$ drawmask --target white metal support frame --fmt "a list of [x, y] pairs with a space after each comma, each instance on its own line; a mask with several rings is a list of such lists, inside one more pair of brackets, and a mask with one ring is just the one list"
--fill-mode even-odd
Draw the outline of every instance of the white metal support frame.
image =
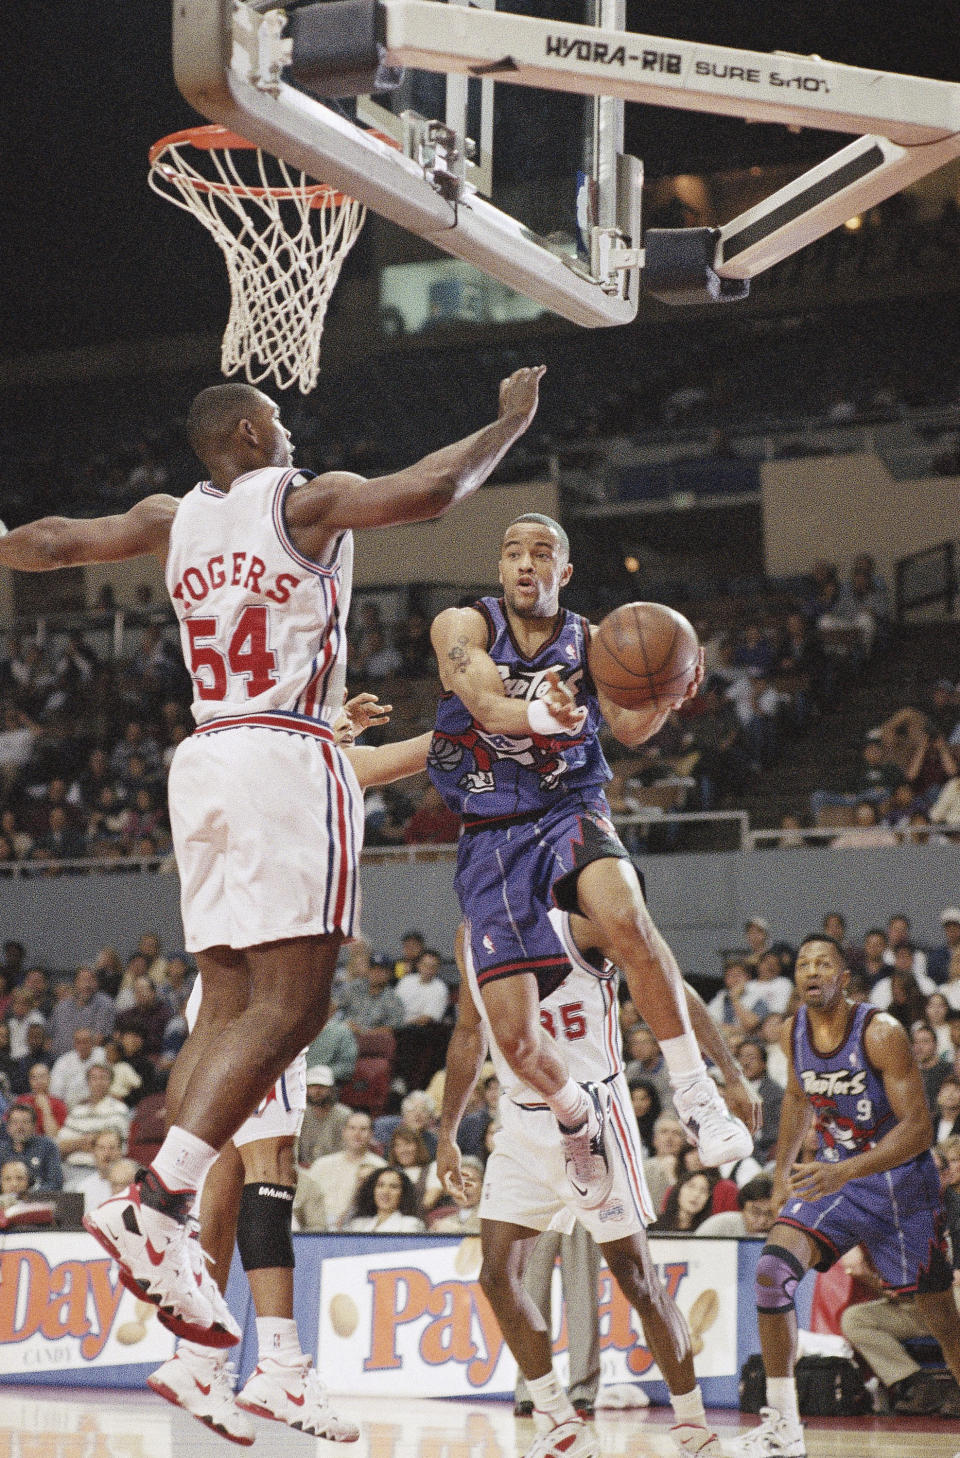
[[[713, 269], [721, 278], [746, 280], [960, 154], [960, 84], [905, 76], [781, 53], [767, 54], [514, 15], [429, 0], [381, 0], [378, 7], [385, 64], [492, 78], [498, 82], [561, 90], [853, 134], [858, 139], [719, 230]], [[239, 0], [174, 0], [174, 65], [179, 88], [198, 110], [395, 221], [583, 326], [625, 324], [636, 315], [639, 250], [638, 166], [623, 168], [623, 209], [616, 229], [606, 228], [594, 241], [592, 274], [576, 271], [517, 222], [468, 190], [458, 202], [440, 196], [423, 170], [279, 78], [281, 54], [269, 79], [269, 40], [258, 32], [264, 18]]]

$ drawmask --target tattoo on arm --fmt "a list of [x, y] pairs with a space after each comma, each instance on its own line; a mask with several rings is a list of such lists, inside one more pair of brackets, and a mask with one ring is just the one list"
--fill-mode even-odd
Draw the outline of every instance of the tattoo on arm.
[[448, 660], [452, 665], [454, 673], [462, 674], [466, 672], [469, 664], [469, 654], [468, 650], [469, 640], [465, 634], [461, 634], [449, 649], [447, 654]]

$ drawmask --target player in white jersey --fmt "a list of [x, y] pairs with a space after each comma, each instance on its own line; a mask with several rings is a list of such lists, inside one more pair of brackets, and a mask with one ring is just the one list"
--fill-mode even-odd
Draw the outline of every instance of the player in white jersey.
[[[290, 1225], [296, 1186], [296, 1145], [306, 1105], [306, 1056], [303, 1050], [224, 1148], [205, 1180], [199, 1201], [199, 1239], [220, 1290], [226, 1292], [235, 1241], [253, 1298], [258, 1344], [258, 1365], [239, 1395], [235, 1389], [236, 1374], [225, 1353], [194, 1342], [180, 1341], [175, 1354], [147, 1378], [151, 1389], [224, 1436], [244, 1446], [252, 1443], [256, 1434], [248, 1413], [283, 1421], [298, 1430], [333, 1441], [352, 1442], [359, 1430], [334, 1412], [302, 1346], [293, 1312], [294, 1251]], [[431, 734], [375, 747], [354, 745], [356, 733], [388, 721], [391, 706], [378, 704], [375, 694], [363, 693], [351, 699], [332, 727], [363, 788], [393, 782], [424, 770]], [[184, 1013], [192, 1029], [200, 1003], [201, 980], [199, 976]]]
[[51, 517], [17, 528], [0, 539], [0, 565], [33, 571], [154, 554], [165, 562], [194, 685], [198, 732], [178, 748], [169, 779], [171, 822], [181, 878], [186, 943], [196, 954], [205, 990], [196, 1025], [173, 1066], [167, 1092], [169, 1132], [149, 1171], [85, 1218], [86, 1227], [118, 1261], [122, 1279], [180, 1335], [213, 1345], [233, 1345], [241, 1335], [185, 1228], [194, 1195], [221, 1148], [325, 1023], [338, 947], [355, 926], [362, 809], [357, 779], [333, 741], [329, 720], [342, 648], [343, 598], [349, 587], [350, 530], [432, 519], [477, 490], [534, 417], [543, 368], [520, 369], [501, 384], [498, 419], [475, 433], [394, 474], [370, 482], [344, 471], [313, 477], [292, 471], [292, 446], [274, 401], [248, 384], [226, 384], [199, 393], [188, 414], [188, 435], [209, 476], [181, 502], [167, 495], [148, 496], [125, 514], [87, 520]]
[[[592, 1092], [602, 1084], [610, 1095], [607, 1150], [612, 1173], [611, 1191], [600, 1207], [586, 1210], [576, 1202], [565, 1173], [565, 1151], [559, 1125], [535, 1090], [520, 1081], [497, 1046], [470, 957], [469, 938], [461, 939], [457, 952], [462, 974], [457, 1025], [449, 1046], [437, 1160], [438, 1176], [454, 1192], [460, 1188], [460, 1157], [454, 1137], [488, 1049], [501, 1082], [499, 1129], [487, 1165], [480, 1207], [483, 1258], [480, 1281], [529, 1388], [539, 1433], [525, 1458], [596, 1458], [596, 1441], [589, 1427], [579, 1418], [553, 1371], [550, 1337], [542, 1317], [523, 1287], [523, 1272], [538, 1234], [547, 1229], [569, 1231], [577, 1218], [596, 1240], [618, 1284], [641, 1318], [645, 1338], [671, 1392], [676, 1421], [670, 1433], [681, 1452], [705, 1458], [721, 1458], [720, 1444], [706, 1423], [702, 1397], [695, 1378], [690, 1339], [684, 1318], [654, 1268], [644, 1228], [655, 1217], [642, 1170], [643, 1153], [624, 1073], [618, 1017], [617, 972], [595, 949], [593, 924], [558, 910], [551, 914], [559, 953], [568, 957], [570, 970], [556, 989], [539, 1001], [542, 1023], [564, 1048], [572, 1077]], [[699, 997], [684, 983], [688, 1009], [697, 1040], [726, 1076], [731, 1104], [755, 1132], [758, 1125], [758, 1106]]]

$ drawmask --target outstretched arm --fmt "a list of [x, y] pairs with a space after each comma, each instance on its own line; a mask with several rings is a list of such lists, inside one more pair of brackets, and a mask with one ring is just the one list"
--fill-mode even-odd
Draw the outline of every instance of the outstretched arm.
[[477, 490], [490, 475], [512, 444], [527, 430], [537, 410], [539, 382], [546, 366], [520, 369], [500, 383], [498, 419], [468, 437], [432, 453], [408, 468], [370, 481], [348, 473], [324, 473], [291, 492], [286, 504], [287, 525], [298, 548], [309, 556], [320, 558], [333, 534], [349, 529], [379, 527], [432, 519]]
[[125, 513], [98, 518], [78, 519], [52, 516], [39, 519], [0, 535], [0, 565], [23, 571], [44, 571], [89, 563], [115, 561], [152, 554], [165, 559], [171, 525], [180, 502], [170, 495], [154, 495], [145, 498]]
[[361, 788], [388, 784], [424, 771], [432, 734], [427, 732], [416, 737], [379, 746], [343, 746], [343, 751], [355, 770]]

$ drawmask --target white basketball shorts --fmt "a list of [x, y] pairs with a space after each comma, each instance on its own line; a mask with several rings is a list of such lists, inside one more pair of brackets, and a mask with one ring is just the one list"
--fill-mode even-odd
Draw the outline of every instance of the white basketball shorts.
[[306, 1056], [302, 1051], [277, 1081], [264, 1100], [232, 1137], [232, 1141], [237, 1147], [267, 1139], [290, 1136], [299, 1137], [306, 1105]]
[[168, 784], [171, 827], [181, 886], [181, 905], [186, 949], [192, 952], [223, 945], [240, 950], [270, 941], [336, 932], [352, 938], [358, 930], [360, 894], [358, 868], [363, 832], [363, 796], [351, 765], [333, 744], [305, 733], [247, 725], [194, 734], [179, 746], [172, 761]]
[[[252, 1115], [248, 1117], [232, 1137], [232, 1142], [238, 1147], [265, 1139], [299, 1136], [306, 1106], [306, 1050], [303, 1050], [276, 1082], [274, 1086]], [[201, 979], [198, 975], [183, 1014], [191, 1032], [195, 1024], [202, 993]]]
[[611, 1193], [603, 1206], [587, 1212], [576, 1206], [566, 1178], [563, 1149], [557, 1121], [547, 1106], [523, 1107], [503, 1097], [500, 1102], [501, 1124], [488, 1160], [479, 1210], [480, 1217], [522, 1226], [539, 1231], [548, 1229], [569, 1233], [578, 1219], [599, 1245], [636, 1234], [655, 1218], [642, 1167], [642, 1147], [625, 1077], [621, 1073], [607, 1083], [612, 1096], [609, 1144], [613, 1152], [614, 1175]]

